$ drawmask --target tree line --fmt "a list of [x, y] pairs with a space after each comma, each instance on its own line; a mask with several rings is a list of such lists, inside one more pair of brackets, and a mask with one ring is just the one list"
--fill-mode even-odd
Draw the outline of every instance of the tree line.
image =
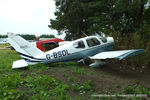
[[54, 13], [56, 17], [55, 19], [50, 19], [50, 25], [47, 26], [52, 29], [56, 29], [59, 33], [64, 32], [67, 34], [66, 37], [67, 40], [72, 39], [76, 39], [82, 37], [82, 33], [84, 32], [88, 35], [93, 35], [96, 33], [104, 33], [109, 36], [113, 36], [115, 38], [116, 48], [119, 49], [136, 49], [141, 48], [146, 49], [146, 53], [144, 56], [136, 57], [133, 60], [135, 61], [126, 61], [128, 62], [126, 63], [131, 62], [132, 65], [137, 66], [146, 66], [150, 68], [150, 37], [150, 3], [146, 0], [55, 0], [56, 7], [56, 11]]
[[[19, 35], [25, 39], [28, 40], [33, 40], [37, 37], [35, 35], [31, 34], [17, 34]], [[50, 35], [45, 34], [38, 36], [41, 38], [55, 38], [55, 36], [54, 35]], [[9, 36], [5, 35], [0, 35], [0, 38], [7, 38]]]

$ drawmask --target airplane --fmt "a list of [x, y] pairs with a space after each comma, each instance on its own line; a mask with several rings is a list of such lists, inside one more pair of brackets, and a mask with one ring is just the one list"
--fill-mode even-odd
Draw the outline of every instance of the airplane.
[[112, 59], [116, 59], [121, 60], [130, 57], [145, 53], [145, 50], [143, 49], [126, 50], [110, 51], [113, 49], [114, 45], [114, 41], [113, 37], [101, 37], [100, 35], [90, 36], [89, 36], [72, 41], [65, 43], [62, 45], [46, 52], [44, 52], [34, 46], [24, 39], [18, 35], [15, 35], [10, 33], [9, 35], [8, 33], [8, 41], [15, 49], [20, 55], [23, 59], [22, 60], [18, 60], [13, 62], [12, 69], [28, 67], [28, 65], [32, 65], [40, 63], [52, 63], [57, 62], [76, 61], [83, 61], [86, 59], [94, 59], [92, 60], [96, 61], [88, 66], [95, 67], [100, 66], [103, 60]]
[[0, 38], [0, 44], [7, 44], [8, 43], [6, 38]]

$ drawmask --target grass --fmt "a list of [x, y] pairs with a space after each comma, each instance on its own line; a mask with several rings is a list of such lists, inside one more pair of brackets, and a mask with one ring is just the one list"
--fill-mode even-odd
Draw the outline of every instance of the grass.
[[[24, 100], [28, 99], [51, 100], [55, 99], [60, 100], [68, 100], [72, 98], [68, 96], [67, 92], [69, 89], [69, 85], [64, 83], [59, 80], [57, 80], [49, 75], [42, 75], [38, 74], [40, 73], [47, 70], [47, 69], [51, 69], [51, 66], [56, 67], [64, 67], [70, 65], [71, 65], [70, 68], [71, 68], [77, 65], [77, 64], [73, 62], [69, 63], [63, 63], [65, 64], [59, 63], [55, 63], [48, 65], [38, 64], [33, 66], [29, 66], [29, 68], [25, 69], [18, 69], [12, 70], [12, 67], [13, 61], [20, 59], [22, 59], [21, 58], [17, 52], [13, 50], [0, 50], [0, 99], [7, 100], [19, 100], [21, 99]], [[68, 81], [74, 80], [73, 79], [72, 77], [68, 77]], [[0, 45], [0, 47], [7, 46], [5, 45]]]
[[82, 84], [78, 83], [73, 83], [72, 86], [72, 91], [75, 92], [80, 92], [80, 94], [82, 94], [86, 93], [87, 90], [89, 93], [94, 91], [94, 85], [91, 80], [88, 80], [88, 81]]
[[12, 69], [11, 68], [13, 61], [17, 60], [21, 58], [18, 54], [19, 53], [14, 52], [16, 51], [8, 50], [1, 50], [0, 53], [0, 68], [6, 70]]
[[86, 69], [85, 68], [73, 67], [72, 68], [72, 73], [76, 74], [77, 75], [85, 75], [86, 71]]
[[124, 88], [124, 93], [127, 94], [148, 94], [146, 95], [150, 96], [150, 89], [147, 88], [143, 86], [135, 85], [131, 86], [133, 85], [129, 85]]
[[[13, 50], [0, 50], [0, 100], [74, 100], [84, 100], [86, 99], [91, 100], [100, 99], [91, 97], [92, 94], [97, 92], [101, 92], [101, 89], [97, 90], [97, 87], [102, 83], [96, 83], [97, 79], [100, 77], [104, 78], [103, 76], [96, 73], [95, 72], [95, 71], [90, 68], [84, 67], [79, 67], [78, 63], [74, 62], [65, 63], [59, 62], [61, 63], [54, 63], [45, 65], [43, 64], [39, 64], [32, 66], [27, 67], [29, 68], [23, 69], [18, 69], [12, 70], [12, 62], [21, 58], [18, 53]], [[135, 94], [140, 93], [150, 95], [150, 89], [140, 85], [127, 85], [121, 92], [122, 86], [118, 85], [114, 87], [121, 90], [120, 91], [110, 90], [106, 88], [105, 90], [106, 90], [108, 94]], [[98, 75], [97, 77], [91, 78], [89, 76], [94, 77], [92, 76]], [[108, 98], [102, 98], [102, 100], [108, 100]], [[100, 72], [99, 73], [103, 74], [106, 72]], [[0, 47], [6, 46], [4, 45], [0, 45]], [[120, 100], [122, 99], [118, 98], [115, 100]], [[105, 74], [106, 76], [110, 74]], [[141, 99], [136, 99], [139, 100], [143, 100]], [[108, 84], [110, 83], [105, 83]]]
[[2, 48], [10, 46], [9, 44], [0, 44], [0, 48]]

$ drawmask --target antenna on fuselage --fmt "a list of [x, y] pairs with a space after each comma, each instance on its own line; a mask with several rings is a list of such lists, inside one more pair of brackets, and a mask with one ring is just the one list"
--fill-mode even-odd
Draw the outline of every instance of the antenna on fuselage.
[[82, 31], [81, 31], [87, 38], [89, 36], [87, 35]]

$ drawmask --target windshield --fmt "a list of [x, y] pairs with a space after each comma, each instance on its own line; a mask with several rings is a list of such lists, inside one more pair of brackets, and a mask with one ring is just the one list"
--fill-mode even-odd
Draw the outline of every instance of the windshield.
[[104, 37], [100, 37], [101, 41], [105, 43], [107, 42], [107, 39]]
[[86, 40], [89, 47], [96, 46], [96, 45], [100, 45], [100, 42], [95, 38], [91, 38]]

